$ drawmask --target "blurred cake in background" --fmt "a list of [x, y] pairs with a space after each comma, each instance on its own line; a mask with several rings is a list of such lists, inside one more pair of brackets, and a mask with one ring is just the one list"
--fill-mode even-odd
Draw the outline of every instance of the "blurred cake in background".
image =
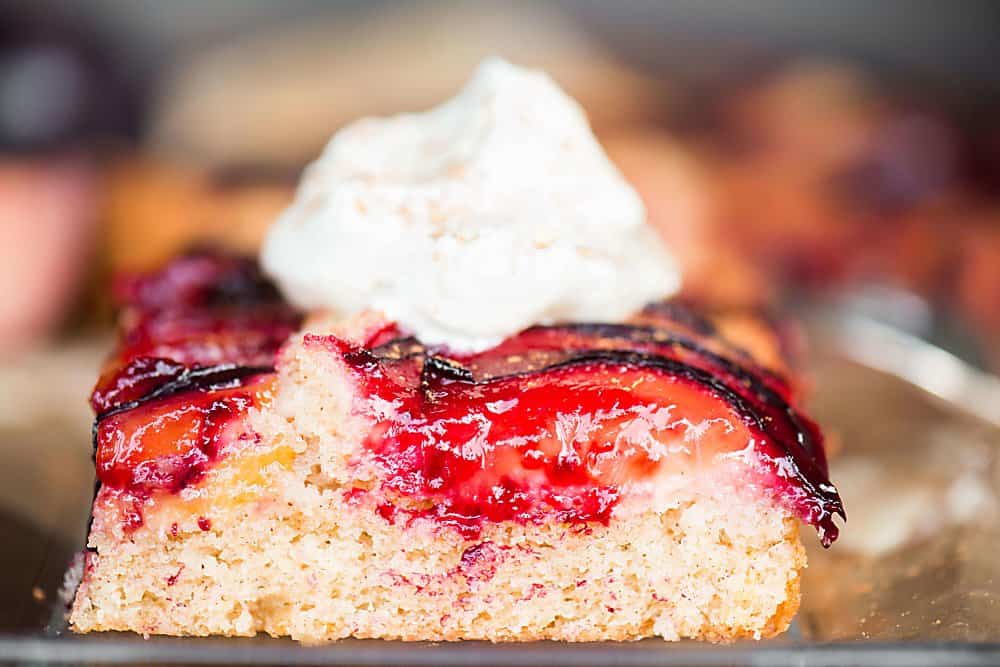
[[774, 295], [761, 269], [736, 245], [729, 242], [727, 235], [732, 231], [720, 224], [718, 185], [701, 155], [675, 136], [663, 130], [644, 126], [636, 126], [607, 134], [603, 139], [608, 154], [643, 198], [650, 221], [673, 249], [685, 277], [683, 292], [686, 298], [701, 303], [732, 306], [760, 305], [769, 301]]
[[936, 100], [930, 88], [903, 89], [878, 82], [852, 67], [791, 64], [746, 89], [735, 88], [720, 104], [721, 123], [709, 143], [714, 178], [720, 189], [719, 208], [729, 237], [779, 284], [816, 293], [865, 288], [874, 283], [900, 287], [925, 297], [945, 316], [955, 316], [976, 330], [986, 353], [1000, 357], [994, 336], [1000, 329], [998, 238], [1000, 231], [995, 184], [989, 180], [990, 158], [979, 145], [981, 136], [991, 137], [990, 123], [972, 128], [946, 100]]
[[994, 339], [1000, 328], [1000, 253], [995, 161], [988, 152], [989, 127], [970, 129], [952, 110], [944, 114], [926, 90], [906, 95], [848, 65], [790, 62], [765, 74], [720, 87], [709, 100], [688, 113], [700, 115], [693, 127], [665, 129], [637, 126], [606, 139], [612, 155], [646, 200], [651, 220], [671, 242], [688, 271], [685, 292], [696, 298], [733, 303], [764, 302], [788, 292], [813, 299], [885, 284], [920, 294], [946, 316], [955, 316], [975, 330], [987, 354], [1000, 358]]
[[297, 173], [292, 171], [242, 170], [209, 170], [138, 155], [121, 157], [108, 168], [105, 207], [105, 258], [111, 272], [149, 270], [193, 246], [211, 246], [237, 253], [251, 255], [256, 253], [265, 229], [291, 200]]
[[709, 139], [715, 176], [720, 188], [720, 214], [736, 240], [783, 278], [821, 286], [858, 277], [901, 278], [908, 281], [907, 267], [882, 263], [895, 252], [894, 244], [904, 240], [910, 220], [929, 213], [947, 197], [956, 180], [957, 135], [943, 119], [897, 101], [855, 69], [841, 65], [797, 64], [783, 69], [746, 89], [734, 89], [720, 105], [721, 124]]

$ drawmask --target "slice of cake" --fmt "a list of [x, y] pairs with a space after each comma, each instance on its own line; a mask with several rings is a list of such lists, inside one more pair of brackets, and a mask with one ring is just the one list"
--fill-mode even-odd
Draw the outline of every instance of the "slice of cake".
[[98, 480], [85, 572], [69, 619], [75, 629], [188, 635], [269, 633], [309, 641], [356, 637], [420, 640], [584, 640], [766, 637], [785, 630], [797, 608], [804, 553], [797, 534], [800, 520], [816, 526], [825, 545], [836, 537], [840, 498], [829, 481], [820, 432], [796, 407], [797, 395], [772, 331], [758, 318], [742, 315], [711, 322], [669, 299], [682, 282], [674, 258], [647, 223], [642, 202], [596, 143], [581, 109], [546, 76], [488, 60], [458, 97], [427, 113], [361, 121], [341, 130], [304, 178], [293, 204], [274, 222], [260, 255], [279, 292], [248, 262], [203, 255], [185, 256], [159, 274], [123, 280], [117, 292], [124, 305], [122, 345], [95, 388], [95, 456]]
[[[94, 392], [97, 491], [84, 576], [69, 618], [75, 631], [129, 630], [144, 634], [289, 636], [309, 642], [351, 637], [453, 640], [700, 638], [715, 640], [771, 636], [786, 629], [799, 604], [799, 573], [806, 559], [797, 534], [800, 520], [816, 526], [825, 545], [837, 537], [831, 515], [842, 512], [839, 496], [828, 481], [820, 434], [794, 405], [795, 393], [782, 371], [762, 367], [687, 307], [668, 303], [648, 308], [628, 324], [534, 326], [483, 352], [458, 355], [432, 350], [373, 313], [338, 322], [317, 316], [296, 334], [297, 317], [247, 263], [198, 255], [183, 258], [158, 274], [124, 283], [123, 343]], [[776, 351], [762, 327], [751, 346]]]

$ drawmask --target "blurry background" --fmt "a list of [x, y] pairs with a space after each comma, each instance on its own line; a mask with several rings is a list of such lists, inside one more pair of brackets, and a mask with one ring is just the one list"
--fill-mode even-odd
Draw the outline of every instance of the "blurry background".
[[719, 305], [760, 305], [780, 299], [840, 295], [882, 311], [891, 293], [891, 311], [911, 329], [937, 330], [943, 320], [965, 356], [996, 368], [1000, 353], [991, 343], [1000, 329], [1000, 123], [997, 119], [1000, 6], [987, 0], [946, 7], [930, 2], [604, 2], [489, 3], [214, 0], [53, 2], [0, 1], [0, 288], [0, 357], [14, 361], [57, 336], [101, 329], [111, 321], [107, 284], [118, 271], [147, 270], [187, 247], [208, 244], [253, 253], [267, 224], [288, 200], [300, 171], [338, 126], [359, 115], [425, 108], [453, 93], [481, 57], [493, 53], [548, 70], [587, 107], [599, 136], [647, 201], [653, 221], [664, 233], [687, 269], [687, 298]]
[[[253, 254], [268, 223], [290, 199], [299, 173], [339, 126], [358, 116], [427, 108], [454, 93], [483, 56], [495, 54], [548, 71], [587, 108], [598, 136], [646, 201], [651, 218], [686, 270], [685, 298], [713, 309], [845, 303], [939, 342], [985, 368], [1000, 370], [1000, 56], [1000, 4], [988, 0], [946, 4], [920, 1], [599, 2], [489, 3], [215, 0], [56, 1], [0, 0], [0, 455], [8, 472], [0, 489], [7, 538], [29, 546], [7, 550], [32, 570], [53, 533], [71, 554], [85, 524], [93, 469], [85, 439], [91, 415], [84, 399], [112, 340], [113, 307], [108, 296], [113, 275], [151, 269], [189, 247], [208, 245]], [[30, 599], [30, 578], [17, 574], [0, 581], [4, 600]], [[826, 389], [849, 397], [875, 391], [867, 386]], [[51, 577], [57, 587], [66, 559], [50, 558]], [[935, 504], [928, 501], [912, 513], [925, 523]], [[887, 485], [879, 476], [871, 483], [884, 505]], [[20, 609], [0, 609], [27, 624]], [[912, 451], [910, 435], [897, 443]]]
[[[548, 70], [585, 105], [602, 140], [645, 197], [652, 216], [688, 269], [688, 298], [719, 304], [764, 304], [788, 294], [883, 294], [870, 285], [903, 287], [921, 296], [980, 343], [964, 352], [982, 363], [1000, 363], [989, 343], [1000, 324], [1000, 213], [995, 200], [1000, 179], [1000, 124], [997, 119], [1000, 7], [990, 2], [966, 2], [950, 9], [931, 2], [648, 2], [444, 3], [195, 0], [121, 2], [0, 2], [0, 283], [0, 355], [10, 359], [58, 334], [108, 322], [107, 281], [117, 271], [147, 269], [191, 245], [214, 244], [253, 253], [265, 226], [289, 197], [298, 174], [338, 126], [359, 115], [425, 108], [453, 93], [481, 57], [493, 53]], [[904, 317], [927, 319], [928, 311], [903, 304]]]
[[0, 355], [11, 364], [40, 348], [109, 326], [108, 281], [121, 271], [148, 270], [189, 246], [214, 245], [252, 254], [270, 220], [288, 201], [299, 173], [337, 127], [359, 115], [425, 108], [452, 94], [482, 57], [492, 53], [547, 70], [584, 104], [602, 141], [645, 198], [652, 218], [686, 266], [686, 298], [720, 306], [772, 305], [775, 301], [844, 298], [890, 314], [907, 327], [932, 335], [944, 326], [962, 354], [983, 365], [1000, 365], [996, 334], [1000, 332], [1000, 123], [995, 116], [1000, 98], [1000, 6], [984, 0], [946, 8], [932, 2], [595, 2], [499, 3], [195, 0], [80, 3], [3, 0], [0, 4]]

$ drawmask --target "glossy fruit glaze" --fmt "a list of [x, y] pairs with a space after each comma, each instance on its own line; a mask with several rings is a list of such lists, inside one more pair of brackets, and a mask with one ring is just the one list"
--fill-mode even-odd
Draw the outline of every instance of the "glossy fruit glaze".
[[92, 407], [99, 416], [168, 389], [193, 388], [200, 383], [198, 376], [209, 373], [208, 369], [243, 368], [272, 369], [276, 351], [299, 326], [301, 316], [281, 300], [277, 290], [261, 275], [254, 261], [206, 252], [195, 252], [178, 258], [159, 271], [151, 274], [123, 275], [116, 280], [114, 291], [117, 304], [121, 308], [119, 345], [105, 367], [91, 397]]
[[[373, 426], [365, 444], [385, 473], [378, 514], [387, 521], [423, 515], [474, 537], [488, 521], [536, 522], [552, 518], [585, 528], [590, 522], [607, 522], [625, 486], [665, 473], [696, 474], [720, 459], [741, 459], [746, 483], [758, 486], [819, 530], [824, 545], [837, 538], [833, 514], [844, 515], [839, 496], [828, 479], [821, 435], [813, 423], [794, 408], [792, 387], [782, 374], [758, 366], [750, 355], [722, 339], [709, 322], [676, 303], [649, 307], [629, 325], [579, 324], [531, 328], [483, 353], [461, 356], [427, 349], [389, 324], [371, 333], [361, 346], [330, 336], [306, 336], [305, 345], [344, 359], [359, 390], [356, 409], [370, 419]], [[121, 281], [118, 293], [124, 300], [122, 343], [91, 398], [99, 417], [94, 432], [99, 481], [133, 502], [126, 520], [132, 528], [142, 524], [141, 501], [156, 492], [176, 492], [199, 479], [226, 450], [256, 438], [241, 419], [251, 406], [259, 405], [273, 379], [272, 363], [278, 347], [298, 325], [298, 319], [247, 261], [195, 254], [176, 261], [160, 273]]]
[[196, 481], [227, 449], [256, 438], [242, 420], [249, 408], [259, 405], [274, 376], [273, 361], [278, 348], [300, 324], [300, 316], [281, 300], [276, 290], [260, 275], [254, 261], [202, 252], [182, 256], [157, 273], [122, 277], [116, 282], [115, 295], [122, 309], [120, 342], [93, 391], [91, 403], [98, 416], [94, 429], [95, 459], [99, 483], [122, 498], [127, 528], [142, 525], [141, 502], [156, 491], [175, 492]]
[[[791, 406], [791, 390], [783, 377], [757, 367], [747, 355], [716, 337], [715, 332], [672, 323], [666, 310], [646, 314], [641, 325], [580, 324], [531, 328], [485, 352], [468, 356], [435, 354], [410, 337], [371, 346], [356, 346], [332, 336], [307, 336], [305, 344], [343, 357], [361, 394], [356, 409], [374, 422], [366, 444], [386, 474], [383, 488], [402, 499], [405, 515], [430, 516], [473, 537], [486, 521], [540, 521], [551, 516], [570, 523], [607, 522], [624, 486], [667, 473], [698, 475], [722, 459], [742, 459], [745, 483], [757, 485], [817, 529], [825, 545], [837, 538], [833, 515], [844, 515], [840, 497], [829, 480], [821, 435], [814, 423]], [[383, 508], [383, 517], [396, 518], [400, 508]]]

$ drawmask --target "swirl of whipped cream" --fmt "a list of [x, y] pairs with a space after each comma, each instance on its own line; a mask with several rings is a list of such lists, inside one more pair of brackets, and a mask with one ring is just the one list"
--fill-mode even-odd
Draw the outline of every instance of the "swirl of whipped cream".
[[559, 321], [621, 321], [647, 302], [676, 293], [681, 280], [675, 263], [652, 228], [646, 224], [644, 205], [596, 142], [582, 109], [545, 75], [493, 58], [482, 63], [468, 85], [454, 98], [427, 112], [359, 120], [337, 132], [320, 158], [308, 168], [293, 203], [272, 226], [261, 254], [263, 265], [291, 302], [305, 309], [322, 309], [346, 316], [367, 309], [379, 310], [426, 343], [464, 352], [486, 349], [529, 325]]

